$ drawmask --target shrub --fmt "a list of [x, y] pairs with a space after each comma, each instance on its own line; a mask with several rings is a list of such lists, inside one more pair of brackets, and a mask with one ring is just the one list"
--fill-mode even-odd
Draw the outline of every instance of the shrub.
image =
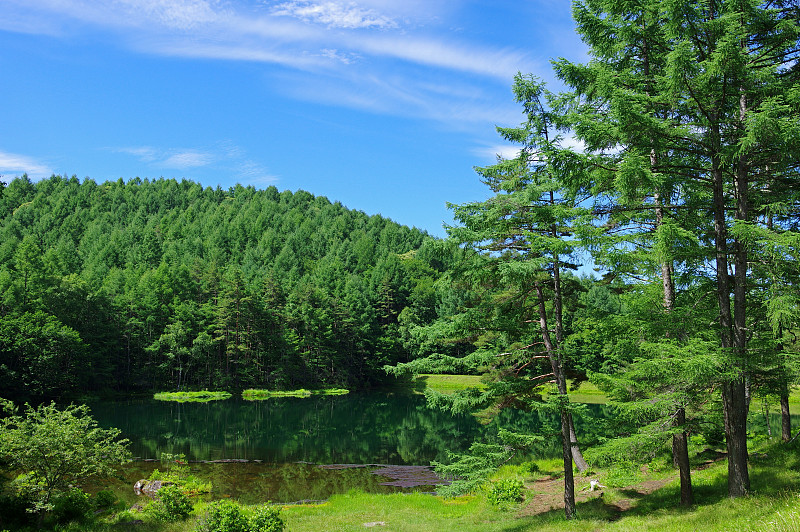
[[254, 509], [249, 517], [246, 510], [237, 503], [230, 500], [221, 500], [210, 505], [204, 517], [199, 524], [197, 530], [203, 532], [283, 532], [285, 524], [280, 516], [280, 508], [267, 505], [260, 506]]
[[77, 521], [84, 522], [89, 516], [92, 509], [88, 494], [79, 489], [75, 488], [72, 490], [60, 493], [52, 498], [52, 508], [50, 515], [55, 522], [63, 524], [72, 521]]
[[94, 507], [99, 510], [103, 510], [111, 508], [115, 504], [117, 500], [116, 495], [112, 491], [108, 490], [100, 490], [95, 496], [93, 502]]
[[222, 500], [214, 503], [209, 506], [204, 519], [201, 522], [198, 530], [204, 532], [249, 532], [250, 528], [250, 524], [247, 518], [244, 514], [240, 505], [230, 500]]
[[522, 480], [518, 479], [502, 479], [491, 483], [488, 491], [487, 500], [493, 505], [498, 505], [506, 503], [515, 503], [522, 500], [522, 494], [524, 487]]
[[148, 505], [148, 511], [154, 518], [164, 521], [177, 521], [186, 519], [192, 512], [193, 506], [187, 495], [177, 485], [167, 485], [158, 490], [155, 500]]
[[274, 506], [264, 505], [256, 508], [253, 513], [250, 519], [250, 532], [279, 532], [283, 531], [285, 525], [280, 516], [280, 508]]

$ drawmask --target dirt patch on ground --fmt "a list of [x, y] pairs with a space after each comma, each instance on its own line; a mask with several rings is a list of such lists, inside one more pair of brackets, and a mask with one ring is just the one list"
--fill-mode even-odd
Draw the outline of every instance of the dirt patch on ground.
[[[534, 494], [519, 512], [519, 516], [529, 516], [554, 511], [563, 511], [564, 505], [564, 495], [563, 478], [549, 477], [526, 484], [526, 488], [533, 490]], [[618, 490], [628, 497], [608, 504], [611, 510], [621, 513], [631, 509], [635, 506], [636, 500], [654, 492], [662, 487], [672, 480], [671, 478], [646, 481]], [[575, 494], [576, 504], [603, 497], [603, 493], [608, 488], [602, 487], [591, 492], [589, 487], [591, 478], [577, 477], [575, 481]]]

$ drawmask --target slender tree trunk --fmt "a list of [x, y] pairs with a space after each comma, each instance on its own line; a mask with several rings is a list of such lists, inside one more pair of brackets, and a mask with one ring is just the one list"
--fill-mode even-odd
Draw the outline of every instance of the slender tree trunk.
[[784, 390], [783, 390], [780, 398], [782, 429], [782, 442], [789, 442], [791, 439], [791, 420], [789, 406], [788, 388], [784, 383]]
[[[722, 384], [722, 391], [724, 422], [728, 455], [728, 490], [731, 497], [744, 496], [749, 488], [749, 478], [747, 470], [746, 419], [744, 385], [743, 374]], [[719, 155], [712, 156], [713, 202], [715, 242], [715, 261], [717, 281], [717, 296], [719, 311], [720, 335], [721, 348], [727, 355], [733, 355], [732, 317], [730, 295], [730, 282], [728, 269], [727, 227], [725, 217], [725, 205], [724, 178]], [[713, 137], [720, 139], [718, 128], [714, 126]]]
[[[672, 446], [674, 459], [678, 462], [678, 467], [680, 474], [680, 502], [682, 506], [691, 506], [693, 503], [693, 492], [691, 480], [691, 472], [688, 453], [688, 439], [685, 431], [681, 431], [673, 436]], [[686, 424], [685, 411], [682, 407], [678, 411], [674, 421], [674, 426], [678, 427], [682, 427]]]
[[561, 424], [562, 446], [564, 465], [564, 488], [565, 514], [567, 519], [571, 519], [575, 514], [574, 480], [572, 469], [572, 454], [570, 428], [571, 422], [571, 416], [566, 406], [568, 402], [567, 389], [562, 360], [557, 348], [553, 343], [548, 326], [544, 296], [541, 284], [536, 281], [535, 288], [538, 296], [539, 320], [543, 341], [545, 345], [562, 404], [561, 409]]
[[[563, 306], [562, 289], [560, 273], [560, 256], [554, 253], [553, 260], [554, 307], [556, 324], [556, 342], [559, 347], [563, 344]], [[578, 470], [582, 472], [589, 468], [583, 456], [578, 442], [573, 420], [572, 415], [568, 412], [568, 439], [572, 457]], [[551, 229], [551, 233], [554, 237], [558, 237], [558, 229], [554, 224]], [[550, 192], [550, 201], [551, 205], [555, 205], [555, 197], [553, 192]], [[559, 387], [559, 393], [566, 396], [566, 380], [563, 391]]]
[[575, 431], [573, 418], [571, 414], [569, 414], [569, 438], [572, 457], [576, 467], [582, 473], [588, 469], [588, 465], [581, 452]]
[[[734, 242], [734, 263], [735, 267], [734, 298], [734, 327], [733, 332], [735, 363], [739, 373], [731, 388], [732, 395], [730, 405], [735, 408], [730, 417], [731, 427], [731, 434], [729, 439], [733, 440], [728, 450], [729, 474], [729, 496], [736, 497], [744, 495], [750, 490], [750, 484], [748, 468], [747, 429], [746, 425], [749, 408], [749, 378], [747, 364], [747, 326], [746, 322], [748, 254], [746, 243], [737, 238]], [[737, 163], [736, 174], [736, 201], [737, 207], [736, 220], [749, 221], [750, 211], [748, 192], [749, 188], [748, 175], [749, 169], [746, 158], [742, 156]], [[744, 123], [746, 112], [746, 105], [745, 95], [740, 95], [740, 119]]]
[[572, 452], [569, 441], [570, 439], [569, 429], [571, 422], [571, 416], [568, 411], [562, 409], [561, 416], [562, 438], [562, 450], [564, 469], [564, 503], [565, 515], [567, 519], [573, 518], [576, 512], [574, 489], [574, 480], [572, 466]]
[[[673, 420], [673, 426], [680, 431], [673, 435], [672, 448], [674, 465], [679, 470], [680, 482], [681, 505], [690, 507], [693, 503], [693, 491], [691, 483], [691, 474], [688, 450], [688, 438], [685, 429], [686, 422], [685, 409], [680, 405]], [[673, 278], [674, 271], [672, 261], [666, 256], [661, 265], [664, 298], [663, 300], [665, 312], [670, 313], [674, 310], [676, 295]], [[654, 198], [656, 206], [656, 218], [657, 228], [663, 224], [663, 210], [660, 195], [656, 193]], [[656, 156], [655, 151], [651, 149], [651, 164], [654, 168], [656, 162]]]

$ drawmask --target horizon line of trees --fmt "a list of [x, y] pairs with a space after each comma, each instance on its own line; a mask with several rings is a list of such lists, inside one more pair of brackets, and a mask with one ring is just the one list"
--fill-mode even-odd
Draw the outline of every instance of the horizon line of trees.
[[169, 389], [266, 387], [273, 388], [330, 385], [363, 388], [386, 380], [382, 366], [409, 359], [401, 330], [409, 324], [433, 318], [438, 302], [432, 285], [446, 266], [425, 243], [433, 239], [427, 233], [400, 225], [380, 216], [368, 216], [307, 192], [236, 186], [227, 191], [184, 180], [120, 180], [105, 183], [55, 176], [34, 183], [24, 175], [0, 187], [0, 374], [6, 398], [16, 399]]

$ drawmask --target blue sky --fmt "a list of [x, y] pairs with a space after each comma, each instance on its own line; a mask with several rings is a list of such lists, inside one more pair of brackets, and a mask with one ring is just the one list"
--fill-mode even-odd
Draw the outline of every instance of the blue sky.
[[285, 0], [269, 1], [201, 0], [1, 0], [0, 5], [0, 124], [0, 173], [4, 182], [25, 172], [33, 179], [59, 174], [101, 181], [134, 178], [184, 178], [227, 189], [237, 183], [295, 191], [302, 189], [443, 237], [442, 223], [453, 220], [445, 205], [487, 198], [489, 190], [479, 182], [472, 166], [491, 164], [496, 153], [508, 153], [494, 127], [516, 125], [523, 119], [510, 91], [515, 72], [531, 73], [551, 82], [550, 58], [585, 59], [585, 48], [574, 32], [568, 0], [495, 1], [441, 0]]

